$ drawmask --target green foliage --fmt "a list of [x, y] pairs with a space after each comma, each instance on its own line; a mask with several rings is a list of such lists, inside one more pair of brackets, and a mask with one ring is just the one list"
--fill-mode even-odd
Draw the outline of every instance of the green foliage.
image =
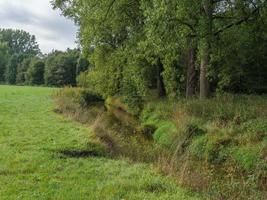
[[75, 50], [68, 50], [68, 51], [64, 53], [65, 52], [56, 51], [48, 55], [46, 62], [44, 76], [45, 84], [49, 86], [59, 86], [72, 85], [72, 86], [76, 85], [76, 72], [77, 60], [79, 56], [79, 51]]
[[66, 52], [55, 51], [47, 55], [42, 56], [38, 45], [35, 36], [28, 33], [22, 30], [0, 29], [0, 82], [5, 82], [9, 84], [14, 84], [23, 85], [27, 84], [34, 85], [40, 85], [46, 83], [46, 85], [53, 86], [76, 85], [76, 74], [78, 75], [82, 72], [88, 70], [89, 64], [88, 60], [83, 57], [79, 49], [72, 50], [68, 48]]
[[[69, 103], [69, 104], [76, 103], [78, 106], [83, 107], [87, 107], [95, 104], [101, 102], [103, 103], [104, 101], [99, 95], [95, 94], [89, 90], [88, 89], [78, 88], [66, 87], [63, 89], [58, 91], [54, 96], [57, 100], [64, 100], [72, 102], [73, 103]], [[68, 106], [68, 103], [64, 103], [67, 105], [65, 106]]]
[[20, 63], [23, 59], [23, 55], [13, 54], [15, 55], [12, 55], [6, 67], [5, 72], [5, 81], [9, 84], [15, 84], [16, 82], [17, 71], [18, 63]]
[[27, 69], [29, 66], [30, 58], [40, 54], [40, 50], [34, 35], [30, 35], [29, 33], [22, 30], [0, 29], [0, 61], [1, 59], [0, 68], [0, 82], [4, 81], [9, 84], [25, 84], [26, 74]]
[[[216, 67], [212, 70], [212, 74], [217, 76], [216, 78], [218, 81], [218, 91], [238, 92], [255, 93], [262, 93], [266, 92], [266, 64], [265, 66], [266, 60], [265, 53], [264, 53], [267, 49], [264, 41], [266, 41], [266, 27], [260, 24], [254, 20], [253, 20], [247, 24], [234, 28], [228, 31], [221, 36], [221, 40], [216, 41], [217, 48], [213, 60]], [[237, 41], [234, 43], [231, 41]]]
[[158, 128], [155, 132], [153, 136], [154, 140], [160, 144], [165, 146], [170, 147], [174, 144], [175, 138], [177, 135], [178, 130], [173, 122], [167, 121], [168, 122], [163, 122]]
[[[189, 84], [193, 84], [193, 93], [200, 91], [196, 88], [210, 83], [211, 92], [220, 91], [251, 93], [252, 92], [266, 92], [266, 73], [265, 56], [266, 46], [264, 42], [266, 38], [266, 28], [261, 23], [266, 21], [265, 2], [259, 1], [252, 3], [248, 1], [202, 1], [202, 2], [183, 0], [172, 0], [168, 1], [156, 0], [147, 1], [141, 0], [133, 2], [129, 0], [105, 1], [92, 1], [88, 2], [81, 0], [74, 1], [68, 0], [56, 0], [51, 2], [55, 8], [59, 8], [66, 17], [70, 17], [80, 26], [79, 37], [83, 52], [90, 60], [93, 66], [91, 71], [87, 74], [87, 82], [83, 74], [83, 83], [104, 97], [119, 95], [123, 96], [130, 107], [138, 107], [146, 99], [150, 89], [157, 89], [160, 95], [160, 91], [166, 91], [167, 95], [172, 98], [183, 96]], [[194, 77], [188, 71], [191, 64]], [[200, 72], [205, 73], [200, 79]], [[206, 91], [204, 97], [210, 92]], [[190, 55], [190, 50], [195, 53]], [[207, 13], [209, 9], [211, 16]], [[201, 65], [203, 69], [199, 70]], [[200, 81], [199, 85], [195, 84]]]
[[33, 58], [31, 57], [30, 57], [23, 59], [23, 61], [18, 65], [17, 69], [16, 80], [16, 84], [21, 85], [23, 85], [27, 83], [27, 71], [31, 64]]
[[31, 85], [40, 85], [44, 84], [44, 75], [45, 65], [44, 61], [37, 59], [36, 60], [32, 60], [30, 66], [27, 71], [27, 83]]
[[77, 60], [76, 72], [76, 76], [78, 76], [83, 72], [87, 71], [89, 67], [89, 62], [86, 58], [82, 57], [79, 57], [78, 62]]
[[88, 79], [88, 71], [84, 71], [86, 72], [82, 72], [76, 77], [77, 85], [77, 86], [85, 88], [85, 87], [90, 88], [89, 86]]
[[79, 96], [80, 100], [80, 104], [83, 106], [88, 106], [94, 103], [103, 102], [104, 102], [103, 98], [101, 96], [94, 93], [88, 90], [85, 89], [81, 91]]
[[29, 33], [22, 30], [2, 29], [0, 29], [0, 41], [5, 42], [9, 48], [9, 54], [14, 55], [12, 54], [16, 54], [33, 55], [34, 56], [40, 53], [40, 50], [38, 45], [36, 41], [36, 39], [34, 35], [30, 35]]
[[9, 58], [9, 53], [8, 55], [9, 49], [6, 43], [4, 43], [0, 41], [0, 82], [5, 82], [5, 76], [4, 76], [6, 68]]

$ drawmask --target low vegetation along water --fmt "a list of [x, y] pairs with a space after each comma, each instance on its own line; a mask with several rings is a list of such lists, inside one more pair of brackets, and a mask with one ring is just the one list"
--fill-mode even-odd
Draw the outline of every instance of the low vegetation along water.
[[109, 159], [99, 153], [87, 127], [71, 121], [59, 115], [54, 112], [55, 106], [52, 101], [51, 96], [55, 89], [45, 88], [0, 86], [0, 199], [113, 199], [200, 199], [200, 197], [189, 193], [177, 186], [172, 179], [167, 178], [156, 172], [151, 166], [143, 164], [132, 164], [123, 160], [115, 160]]

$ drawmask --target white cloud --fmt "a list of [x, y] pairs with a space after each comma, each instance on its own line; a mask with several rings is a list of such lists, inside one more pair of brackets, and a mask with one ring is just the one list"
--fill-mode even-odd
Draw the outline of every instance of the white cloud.
[[35, 35], [42, 51], [42, 52], [47, 53], [53, 49], [64, 50], [69, 47], [69, 48], [73, 48], [77, 46], [75, 43], [76, 37], [77, 28], [72, 21], [61, 16], [59, 10], [53, 10], [49, 0], [0, 0], [0, 28], [5, 28], [22, 29], [30, 33]]

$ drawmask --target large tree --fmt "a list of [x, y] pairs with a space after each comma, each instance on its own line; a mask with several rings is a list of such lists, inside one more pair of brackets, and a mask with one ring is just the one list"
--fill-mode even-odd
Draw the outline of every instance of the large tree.
[[32, 59], [29, 68], [27, 70], [26, 79], [27, 83], [31, 85], [40, 85], [44, 84], [44, 76], [45, 64], [43, 60], [36, 58], [34, 59]]
[[0, 29], [0, 41], [2, 41], [4, 42], [8, 45], [9, 49], [9, 53], [13, 55], [14, 54], [19, 54], [36, 55], [40, 53], [40, 50], [35, 37], [34, 35], [29, 35], [31, 34], [27, 32], [22, 30], [4, 29]]
[[16, 83], [17, 71], [17, 67], [19, 63], [21, 63], [24, 58], [24, 56], [20, 54], [13, 54], [10, 58], [6, 67], [5, 72], [5, 82], [9, 84], [14, 84]]
[[27, 59], [36, 56], [40, 54], [40, 50], [35, 37], [34, 35], [30, 35], [29, 33], [22, 30], [4, 29], [0, 29], [0, 42], [4, 43], [7, 47], [8, 49], [6, 58], [7, 57], [9, 57], [8, 62], [8, 64], [3, 65], [3, 70], [1, 71], [5, 71], [5, 82], [9, 83], [10, 84], [14, 84], [17, 82], [22, 85], [25, 80], [24, 76], [27, 69], [26, 68], [28, 67], [26, 61], [22, 63], [24, 59]]
[[16, 84], [21, 85], [22, 85], [26, 84], [27, 80], [26, 81], [27, 77], [27, 71], [30, 66], [31, 62], [33, 58], [32, 57], [28, 57], [28, 58], [23, 59], [23, 61], [17, 65], [16, 83]]
[[4, 82], [5, 80], [4, 74], [5, 72], [6, 67], [8, 62], [9, 56], [8, 52], [9, 50], [7, 45], [5, 44], [7, 43], [1, 43], [0, 41], [0, 82]]
[[45, 69], [44, 76], [45, 84], [49, 86], [57, 86], [72, 85], [72, 86], [76, 85], [76, 71], [77, 61], [79, 57], [79, 51], [77, 50], [70, 50], [70, 49], [66, 51], [68, 52], [55, 51], [48, 55], [46, 59]]
[[[95, 50], [91, 55], [94, 68], [88, 77], [91, 82], [90, 86], [101, 92], [106, 96], [121, 93], [125, 95], [132, 94], [141, 96], [145, 95], [147, 90], [157, 86], [159, 96], [163, 96], [166, 90], [171, 97], [186, 91], [186, 96], [191, 97], [198, 91], [201, 99], [207, 98], [212, 90], [215, 90], [225, 77], [220, 76], [224, 73], [215, 69], [224, 70], [216, 65], [227, 61], [225, 56], [218, 60], [218, 49], [223, 47], [227, 52], [227, 47], [222, 45], [220, 41], [235, 42], [235, 37], [226, 37], [232, 30], [238, 29], [243, 25], [255, 20], [254, 23], [261, 24], [266, 6], [266, 0], [236, 0], [232, 1], [222, 0], [202, 0], [198, 1], [188, 0], [141, 0], [135, 1], [125, 0], [95, 1], [75, 0], [56, 0], [52, 2], [56, 8], [60, 8], [65, 16], [70, 17], [80, 26], [79, 37], [84, 53], [93, 46]], [[247, 52], [240, 52], [245, 59]], [[233, 71], [233, 75], [239, 72]], [[245, 26], [246, 31], [250, 28]]]

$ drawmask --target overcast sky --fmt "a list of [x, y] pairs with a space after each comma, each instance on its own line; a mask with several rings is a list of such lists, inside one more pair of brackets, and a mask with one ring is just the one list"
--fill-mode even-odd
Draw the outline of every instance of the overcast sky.
[[53, 50], [53, 49], [64, 50], [69, 47], [69, 48], [73, 48], [77, 46], [77, 44], [75, 44], [77, 28], [72, 21], [67, 19], [60, 15], [61, 12], [53, 10], [50, 4], [50, 0], [0, 0], [0, 28], [5, 28], [22, 29], [30, 33], [35, 35], [38, 43], [43, 53], [47, 53]]

